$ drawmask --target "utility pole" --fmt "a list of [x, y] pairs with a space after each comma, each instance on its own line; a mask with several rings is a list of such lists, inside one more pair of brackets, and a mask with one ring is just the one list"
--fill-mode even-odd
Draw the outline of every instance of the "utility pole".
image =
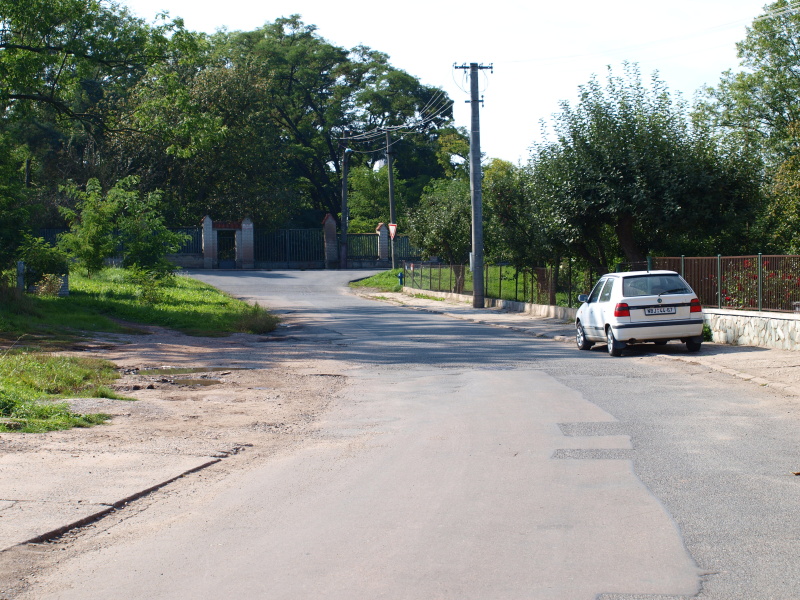
[[[390, 218], [389, 217], [390, 224], [396, 224], [394, 188], [393, 171], [393, 152], [391, 148], [391, 142], [390, 133], [387, 129], [386, 134], [386, 149], [388, 173], [389, 198]], [[395, 244], [394, 235], [390, 236], [391, 258], [392, 269], [396, 269], [395, 248]]]
[[481, 69], [493, 69], [492, 65], [484, 66], [477, 63], [472, 63], [453, 67], [470, 71], [471, 120], [470, 139], [470, 180], [472, 211], [473, 301], [473, 308], [485, 308], [483, 238], [482, 195], [482, 176], [481, 167], [479, 106], [482, 100], [479, 96], [478, 74]]
[[349, 154], [353, 151], [347, 147], [347, 138], [350, 132], [346, 129], [343, 134], [342, 180], [341, 201], [341, 220], [340, 229], [341, 233], [339, 249], [340, 261], [340, 269], [347, 269], [347, 263], [348, 245], [347, 241], [348, 219], [348, 180]]

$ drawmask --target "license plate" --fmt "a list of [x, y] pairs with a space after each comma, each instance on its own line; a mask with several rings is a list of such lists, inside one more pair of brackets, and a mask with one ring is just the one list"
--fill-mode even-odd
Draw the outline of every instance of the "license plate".
[[675, 307], [652, 307], [648, 308], [645, 308], [644, 315], [655, 315], [672, 314], [676, 314], [676, 310]]

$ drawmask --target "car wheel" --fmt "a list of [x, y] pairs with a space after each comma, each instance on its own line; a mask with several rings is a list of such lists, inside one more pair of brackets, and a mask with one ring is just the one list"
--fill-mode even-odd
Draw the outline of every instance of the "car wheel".
[[688, 340], [686, 343], [687, 350], [692, 353], [697, 352], [701, 349], [701, 346], [702, 342], [693, 340]]
[[658, 340], [653, 343], [657, 346], [663, 346], [667, 344], [667, 341], [665, 340]]
[[616, 357], [620, 356], [625, 345], [624, 343], [617, 341], [614, 335], [611, 327], [607, 327], [607, 345], [608, 351], [610, 355]]
[[587, 340], [583, 326], [579, 321], [576, 325], [576, 344], [579, 350], [589, 350], [594, 344]]

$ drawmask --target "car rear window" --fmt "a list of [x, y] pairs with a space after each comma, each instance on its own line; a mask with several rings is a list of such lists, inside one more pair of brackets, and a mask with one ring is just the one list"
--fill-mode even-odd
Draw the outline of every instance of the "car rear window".
[[623, 282], [623, 296], [627, 297], [636, 296], [680, 294], [692, 293], [683, 280], [677, 275], [641, 275], [639, 276], [624, 277]]

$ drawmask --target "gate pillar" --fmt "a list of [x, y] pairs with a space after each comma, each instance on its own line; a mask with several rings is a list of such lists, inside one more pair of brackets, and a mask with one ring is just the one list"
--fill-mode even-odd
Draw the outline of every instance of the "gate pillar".
[[388, 262], [390, 258], [389, 233], [387, 225], [383, 223], [379, 223], [376, 229], [376, 233], [378, 234], [378, 262]]
[[336, 222], [333, 216], [327, 212], [322, 222], [323, 226], [324, 243], [325, 265], [326, 269], [336, 268], [339, 264], [338, 253], [338, 244], [336, 228]]
[[202, 221], [202, 242], [203, 264], [205, 269], [213, 269], [217, 254], [216, 236], [213, 227], [213, 221], [207, 214]]
[[241, 265], [243, 269], [254, 269], [254, 232], [253, 223], [250, 218], [246, 218], [242, 221], [241, 236]]

